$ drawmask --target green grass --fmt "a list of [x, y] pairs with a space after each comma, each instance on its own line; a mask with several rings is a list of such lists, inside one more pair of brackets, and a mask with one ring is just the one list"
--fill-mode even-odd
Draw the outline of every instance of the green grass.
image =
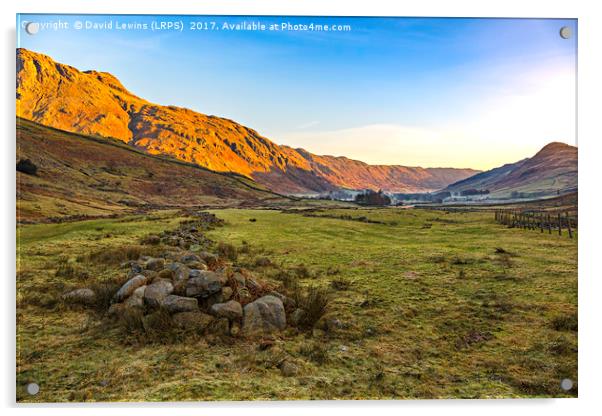
[[[385, 224], [376, 224], [344, 219], [307, 217], [270, 210], [214, 210], [227, 224], [208, 233], [212, 239], [239, 247], [236, 263], [249, 266], [258, 278], [277, 284], [283, 271], [303, 287], [323, 287], [331, 297], [326, 322], [337, 319], [338, 325], [320, 325], [312, 332], [288, 329], [265, 351], [256, 343], [239, 340], [211, 345], [203, 339], [192, 339], [188, 342], [145, 345], [125, 342], [118, 329], [106, 324], [92, 311], [68, 308], [53, 301], [64, 289], [112, 278], [122, 271], [76, 261], [80, 256], [104, 248], [135, 243], [145, 234], [176, 226], [178, 219], [165, 212], [146, 217], [23, 226], [19, 227], [18, 304], [17, 396], [19, 401], [88, 401], [355, 399], [538, 397], [576, 396], [577, 388], [565, 393], [559, 387], [562, 378], [571, 378], [577, 385], [577, 240], [496, 225], [491, 213], [446, 213], [438, 211], [393, 209], [335, 209], [313, 212], [317, 215], [365, 217]], [[90, 274], [79, 282], [77, 273], [67, 278], [54, 275], [61, 255]], [[293, 361], [301, 370], [296, 377], [283, 377], [277, 367], [284, 359]], [[24, 392], [25, 384], [34, 381], [42, 386], [39, 395], [31, 397]], [[273, 265], [255, 267], [257, 258], [268, 258]]]

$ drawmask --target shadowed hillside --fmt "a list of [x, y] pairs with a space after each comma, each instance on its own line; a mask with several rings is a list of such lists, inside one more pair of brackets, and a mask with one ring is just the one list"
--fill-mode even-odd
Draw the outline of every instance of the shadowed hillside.
[[328, 191], [339, 188], [362, 189], [381, 189], [400, 192], [420, 192], [440, 189], [451, 183], [474, 175], [477, 171], [470, 169], [437, 169], [397, 166], [376, 166], [340, 157], [314, 155], [304, 150], [277, 145], [254, 130], [227, 119], [198, 113], [189, 109], [154, 104], [132, 94], [112, 75], [105, 72], [89, 71], [82, 72], [75, 68], [56, 62], [50, 57], [23, 49], [17, 49], [17, 115], [50, 126], [69, 131], [115, 138], [152, 154], [165, 154], [184, 161], [191, 162], [215, 171], [239, 173], [255, 180], [280, 193], [299, 193]]
[[248, 179], [239, 175], [216, 173], [197, 166], [164, 157], [148, 155], [117, 141], [112, 141], [63, 132], [21, 119], [17, 119], [17, 160], [30, 160], [36, 168], [35, 174], [17, 171], [17, 213], [19, 221], [40, 220], [52, 217], [62, 217], [84, 215], [105, 215], [136, 210], [145, 207], [173, 207], [206, 205], [217, 206], [248, 206], [282, 202], [286, 199], [270, 192]]
[[519, 194], [536, 197], [546, 196], [575, 190], [577, 186], [578, 173], [577, 148], [563, 143], [553, 142], [543, 147], [537, 154], [532, 157], [478, 174], [449, 186], [444, 190], [452, 192], [459, 192], [473, 189], [480, 190], [489, 190], [494, 197], [506, 197]]

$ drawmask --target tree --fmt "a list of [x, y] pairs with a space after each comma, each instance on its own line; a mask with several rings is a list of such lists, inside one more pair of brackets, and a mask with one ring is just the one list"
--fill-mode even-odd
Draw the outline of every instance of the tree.
[[361, 205], [380, 206], [386, 206], [391, 204], [391, 199], [380, 190], [377, 193], [371, 190], [367, 190], [364, 194], [358, 194], [355, 199], [355, 202]]

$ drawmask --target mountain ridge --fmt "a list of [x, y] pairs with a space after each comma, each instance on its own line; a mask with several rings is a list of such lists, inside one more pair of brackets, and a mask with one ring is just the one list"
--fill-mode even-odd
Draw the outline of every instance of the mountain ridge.
[[[291, 198], [273, 193], [250, 179], [237, 174], [212, 171], [200, 166], [168, 157], [148, 154], [117, 140], [87, 136], [46, 126], [18, 117], [16, 121], [17, 145], [16, 161], [28, 160], [37, 168], [35, 173], [24, 173], [17, 169], [17, 216], [19, 221], [43, 221], [53, 218], [64, 218], [72, 216], [103, 216], [132, 212], [150, 207], [179, 208], [204, 206], [211, 207], [236, 207], [285, 205], [291, 202]], [[174, 182], [174, 177], [181, 178]]]
[[151, 154], [164, 154], [220, 172], [234, 172], [253, 179], [276, 192], [288, 194], [329, 191], [342, 188], [355, 189], [379, 189], [398, 192], [425, 192], [443, 188], [449, 184], [473, 175], [479, 171], [471, 169], [409, 167], [394, 165], [372, 165], [341, 156], [319, 156], [305, 150], [276, 144], [256, 131], [226, 118], [203, 114], [186, 108], [154, 104], [131, 93], [113, 74], [94, 70], [80, 71], [74, 67], [56, 62], [51, 57], [21, 48], [17, 50], [17, 115], [48, 126], [84, 134], [115, 138]]
[[483, 190], [488, 190], [493, 197], [507, 197], [518, 194], [537, 197], [558, 194], [576, 189], [578, 181], [578, 152], [577, 147], [559, 142], [551, 142], [543, 147], [533, 156], [480, 173], [447, 186], [443, 191], [456, 192], [462, 192], [470, 189]]

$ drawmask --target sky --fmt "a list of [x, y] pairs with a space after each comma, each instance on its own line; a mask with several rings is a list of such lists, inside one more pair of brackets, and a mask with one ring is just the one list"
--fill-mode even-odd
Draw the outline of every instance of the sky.
[[[157, 104], [182, 106], [207, 114], [229, 118], [252, 128], [277, 143], [305, 149], [314, 153], [345, 156], [373, 164], [488, 169], [531, 156], [546, 144], [555, 140], [576, 145], [576, 91], [577, 21], [573, 19], [502, 19], [266, 17], [67, 15], [17, 15], [17, 46], [50, 55], [55, 60], [83, 70], [94, 69], [112, 73], [133, 93]], [[28, 22], [37, 22], [37, 33], [30, 35], [24, 30]], [[560, 28], [567, 26], [573, 31], [569, 40], [560, 37]], [[255, 30], [236, 30], [235, 24], [256, 24]], [[124, 24], [139, 24], [123, 29]], [[330, 30], [316, 30], [327, 25]]]

